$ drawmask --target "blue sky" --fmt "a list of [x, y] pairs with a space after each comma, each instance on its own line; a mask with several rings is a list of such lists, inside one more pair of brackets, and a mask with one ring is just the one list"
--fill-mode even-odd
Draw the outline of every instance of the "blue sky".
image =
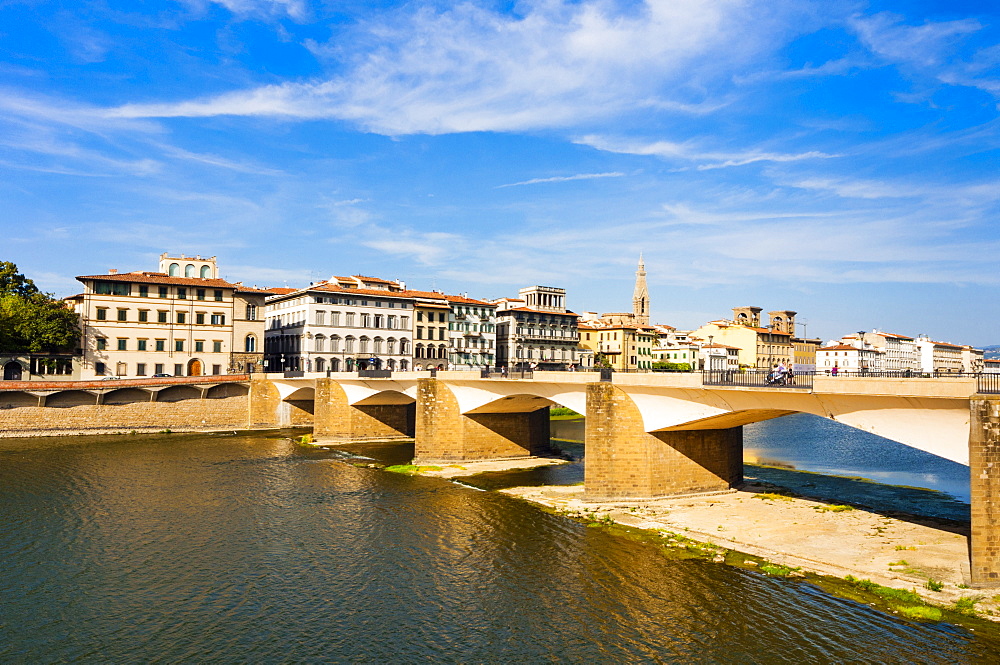
[[874, 327], [969, 344], [999, 344], [1000, 228], [1000, 4], [989, 2], [787, 2], [736, 0], [385, 2], [286, 0], [64, 1], [0, 0], [0, 259], [14, 261], [44, 288], [63, 296], [77, 291], [77, 274], [154, 268], [160, 252], [217, 255], [226, 278], [264, 285], [299, 285], [334, 274], [357, 273], [403, 279], [412, 287], [498, 298], [535, 283], [565, 287], [576, 310], [629, 310], [636, 258], [645, 254], [655, 321], [691, 328], [741, 305], [798, 310], [809, 335], [827, 338]]

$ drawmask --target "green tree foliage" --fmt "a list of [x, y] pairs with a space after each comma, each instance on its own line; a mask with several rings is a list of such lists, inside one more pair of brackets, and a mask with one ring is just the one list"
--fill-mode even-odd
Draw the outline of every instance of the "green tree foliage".
[[50, 294], [42, 293], [31, 280], [18, 272], [15, 263], [0, 261], [0, 352], [12, 353], [23, 352], [31, 353], [71, 351], [79, 344], [79, 325], [78, 316]]
[[653, 363], [652, 368], [655, 370], [678, 371], [691, 371], [693, 367], [688, 363], [678, 363], [660, 361]]

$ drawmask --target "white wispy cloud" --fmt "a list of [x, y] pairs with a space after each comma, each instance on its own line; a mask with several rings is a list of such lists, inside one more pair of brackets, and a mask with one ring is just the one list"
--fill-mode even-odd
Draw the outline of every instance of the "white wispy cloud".
[[627, 174], [620, 172], [606, 172], [604, 173], [584, 173], [567, 176], [557, 176], [545, 178], [537, 178], [519, 182], [505, 184], [497, 186], [496, 189], [534, 184], [596, 179], [603, 178], [622, 177]]
[[663, 140], [651, 142], [623, 139], [615, 139], [594, 135], [589, 135], [576, 139], [576, 143], [589, 146], [603, 151], [623, 154], [656, 156], [661, 158], [700, 163], [695, 167], [699, 170], [706, 170], [751, 164], [758, 162], [790, 162], [814, 159], [826, 159], [839, 156], [818, 151], [809, 151], [797, 153], [784, 153], [755, 150], [732, 152], [705, 150], [691, 143], [681, 143]]
[[790, 29], [770, 3], [741, 0], [702, 0], [680, 3], [669, 0], [646, 0], [635, 5], [598, 0], [537, 0], [518, 4], [519, 15], [502, 14], [469, 2], [441, 9], [405, 7], [403, 11], [364, 25], [367, 34], [351, 41], [360, 45], [353, 53], [341, 38], [328, 47], [312, 45], [315, 54], [351, 63], [341, 75], [305, 82], [289, 82], [178, 102], [127, 104], [106, 111], [109, 116], [129, 118], [231, 115], [344, 119], [370, 131], [389, 135], [557, 128], [644, 109], [668, 110], [677, 113], [708, 113], [727, 102], [710, 99], [708, 81], [726, 82], [755, 56], [777, 50]]

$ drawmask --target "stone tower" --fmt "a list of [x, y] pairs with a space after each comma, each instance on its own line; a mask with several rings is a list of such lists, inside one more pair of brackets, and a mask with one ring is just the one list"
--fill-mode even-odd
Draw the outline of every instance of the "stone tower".
[[649, 325], [649, 297], [643, 258], [641, 254], [639, 260], [636, 273], [636, 281], [633, 299], [633, 317], [636, 324], [643, 325]]
[[795, 317], [798, 312], [787, 310], [780, 311], [772, 311], [768, 313], [770, 327], [775, 331], [787, 333], [795, 335]]
[[741, 307], [733, 308], [733, 318], [734, 322], [740, 325], [751, 327], [760, 327], [760, 314], [763, 309], [759, 307], [749, 306], [747, 307]]

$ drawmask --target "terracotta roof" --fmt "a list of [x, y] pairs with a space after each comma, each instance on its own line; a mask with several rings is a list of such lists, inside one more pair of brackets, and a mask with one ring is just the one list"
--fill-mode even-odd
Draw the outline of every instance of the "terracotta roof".
[[856, 351], [860, 350], [856, 347], [848, 345], [838, 344], [840, 345], [835, 345], [818, 349], [818, 351], [843, 350], [851, 350]]
[[444, 298], [451, 302], [466, 304], [472, 304], [486, 306], [496, 307], [495, 303], [479, 300], [469, 298], [465, 296], [455, 295], [444, 295]]
[[740, 347], [736, 347], [727, 345], [716, 344], [704, 345], [699, 348], [723, 348], [728, 349], [741, 350]]
[[932, 343], [937, 346], [949, 347], [959, 349], [964, 348], [960, 345], [956, 345], [951, 343], [933, 341]]
[[286, 287], [275, 287], [270, 289], [269, 290], [271, 294], [278, 295], [284, 295], [298, 291], [299, 289], [292, 288]]
[[899, 334], [890, 333], [882, 332], [875, 333], [876, 334], [885, 337], [891, 337], [900, 339], [913, 340], [914, 338], [910, 336]]
[[569, 311], [563, 312], [554, 312], [520, 307], [522, 308], [511, 308], [497, 312], [500, 313], [510, 311], [534, 313], [550, 315], [569, 316], [579, 318], [579, 315]]
[[791, 336], [792, 333], [783, 332], [775, 330], [768, 328], [759, 328], [755, 327], [745, 326], [746, 327], [757, 332], [764, 333], [769, 333], [779, 335], [784, 335]]
[[218, 287], [236, 289], [241, 289], [238, 285], [221, 279], [203, 278], [171, 277], [165, 273], [153, 272], [132, 272], [123, 273], [81, 276], [76, 276], [77, 280], [82, 281], [86, 280], [124, 282], [159, 284], [164, 285], [195, 286]]

